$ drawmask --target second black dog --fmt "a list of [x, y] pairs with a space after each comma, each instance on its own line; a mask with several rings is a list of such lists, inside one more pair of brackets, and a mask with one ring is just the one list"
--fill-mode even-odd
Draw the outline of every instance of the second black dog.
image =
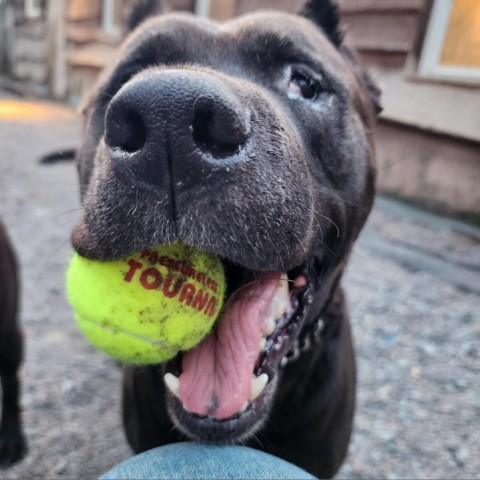
[[22, 458], [26, 450], [26, 443], [22, 431], [19, 401], [19, 392], [20, 388], [18, 374], [18, 370], [22, 360], [23, 346], [21, 332], [18, 325], [17, 316], [19, 289], [19, 282], [15, 257], [4, 227], [0, 221], [0, 375], [2, 390], [2, 414], [0, 426], [0, 468], [6, 468]]

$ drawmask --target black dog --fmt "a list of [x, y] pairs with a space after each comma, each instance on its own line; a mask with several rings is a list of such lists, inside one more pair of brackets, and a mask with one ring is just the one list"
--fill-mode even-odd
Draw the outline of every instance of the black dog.
[[0, 375], [3, 399], [2, 404], [2, 415], [0, 427], [0, 468], [6, 468], [22, 458], [26, 450], [26, 444], [22, 433], [21, 422], [21, 414], [19, 404], [19, 387], [18, 370], [22, 360], [22, 336], [17, 323], [18, 289], [18, 280], [16, 263], [12, 247], [7, 237], [6, 232], [0, 221]]
[[74, 248], [85, 257], [102, 260], [121, 257], [160, 243], [180, 241], [219, 255], [227, 271], [228, 299], [215, 330], [200, 346], [168, 363], [144, 368], [126, 367], [124, 381], [124, 421], [129, 441], [136, 452], [189, 438], [206, 442], [240, 442], [284, 458], [320, 477], [333, 476], [345, 457], [351, 431], [355, 399], [355, 363], [349, 324], [340, 280], [351, 250], [373, 203], [375, 171], [371, 130], [378, 108], [378, 91], [342, 42], [337, 7], [328, 0], [310, 0], [298, 15], [271, 12], [248, 15], [220, 25], [185, 15], [161, 15], [144, 22], [126, 41], [117, 64], [105, 77], [87, 109], [86, 138], [77, 155], [84, 215], [71, 234]]

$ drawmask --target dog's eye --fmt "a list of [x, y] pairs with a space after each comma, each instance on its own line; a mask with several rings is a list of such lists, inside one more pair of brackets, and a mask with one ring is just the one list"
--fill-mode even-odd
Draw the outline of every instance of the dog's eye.
[[301, 73], [297, 72], [292, 72], [288, 87], [288, 96], [291, 98], [295, 98], [302, 97], [308, 100], [314, 100], [317, 96], [320, 90], [319, 84], [313, 79]]

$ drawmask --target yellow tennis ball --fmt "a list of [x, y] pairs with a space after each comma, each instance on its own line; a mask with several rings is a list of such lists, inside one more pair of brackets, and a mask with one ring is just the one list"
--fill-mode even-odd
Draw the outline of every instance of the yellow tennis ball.
[[225, 279], [222, 263], [217, 257], [180, 243], [151, 248], [121, 260], [102, 262], [89, 260], [74, 254], [67, 273], [67, 296], [74, 311], [75, 319], [80, 329], [92, 345], [113, 357], [125, 362], [135, 364], [155, 364], [172, 358], [180, 351], [188, 350], [198, 344], [210, 331], [221, 309], [225, 291]]

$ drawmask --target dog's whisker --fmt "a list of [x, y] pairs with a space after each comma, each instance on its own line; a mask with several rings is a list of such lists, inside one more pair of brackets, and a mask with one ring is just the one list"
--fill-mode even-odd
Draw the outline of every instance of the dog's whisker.
[[298, 243], [298, 244], [302, 250], [305, 260], [305, 264], [308, 264], [308, 253], [305, 247], [304, 243], [296, 233], [292, 232], [292, 235], [297, 239]]
[[[245, 244], [249, 246], [251, 251], [251, 255], [252, 255], [254, 259], [257, 255], [257, 249], [256, 247], [251, 240], [251, 236], [249, 231], [245, 229], [243, 230], [244, 232]], [[235, 238], [234, 236], [231, 238]]]
[[172, 434], [180, 434], [183, 438], [187, 438], [186, 437], [182, 432], [177, 429], [176, 425], [174, 425], [168, 430], [167, 430], [169, 437]]
[[324, 243], [323, 239], [319, 238], [318, 237], [314, 235], [313, 238], [315, 239], [325, 248], [331, 253], [333, 257], [337, 258], [338, 257], [336, 253], [329, 247]]
[[325, 244], [326, 243], [321, 242], [322, 246], [325, 248], [331, 253], [333, 257], [338, 258], [338, 255], [329, 247]]
[[53, 257], [58, 254], [60, 250], [70, 243], [70, 239], [69, 237], [66, 239], [52, 251], [50, 255], [48, 255], [46, 259], [47, 263], [52, 260]]
[[285, 272], [286, 272], [286, 270], [284, 262], [282, 257], [280, 253], [279, 254], [274, 243], [271, 237], [268, 232], [269, 231], [265, 231], [265, 233], [274, 250], [276, 254], [279, 259], [282, 266], [282, 271]]
[[346, 203], [350, 204], [354, 206], [360, 207], [361, 205], [357, 203], [347, 199], [338, 194], [326, 191], [325, 190], [312, 187], [313, 191], [320, 194], [337, 198]]
[[324, 215], [319, 213], [320, 212], [315, 212], [315, 215], [318, 215], [328, 220], [329, 221], [336, 227], [337, 231], [337, 240], [340, 236], [340, 229], [336, 223], [330, 218]]
[[69, 214], [74, 213], [82, 212], [83, 210], [81, 207], [73, 209], [64, 211], [60, 213], [56, 214], [52, 216], [52, 219], [56, 219]]
[[[259, 435], [255, 434], [257, 433], [252, 433], [251, 435], [254, 440], [263, 448], [265, 448], [265, 444], [260, 440]], [[244, 444], [246, 445], [246, 441]]]
[[324, 240], [324, 236], [322, 227], [318, 219], [314, 216], [313, 218], [317, 225], [318, 226], [321, 238], [321, 242], [323, 245]]
[[112, 94], [107, 93], [109, 92], [104, 91], [100, 91], [98, 94], [99, 97], [113, 98], [115, 96]]
[[[321, 237], [319, 239], [317, 236], [313, 235], [313, 238], [320, 242], [320, 244], [324, 247], [336, 258], [337, 256], [326, 244], [324, 240], [324, 237], [322, 228], [320, 223], [316, 217], [314, 219], [319, 229]], [[322, 215], [321, 215], [322, 217], [324, 216]]]
[[60, 227], [64, 227], [64, 226], [73, 224], [73, 223], [78, 221], [81, 220], [82, 216], [77, 216], [77, 217], [67, 220], [57, 225]]

